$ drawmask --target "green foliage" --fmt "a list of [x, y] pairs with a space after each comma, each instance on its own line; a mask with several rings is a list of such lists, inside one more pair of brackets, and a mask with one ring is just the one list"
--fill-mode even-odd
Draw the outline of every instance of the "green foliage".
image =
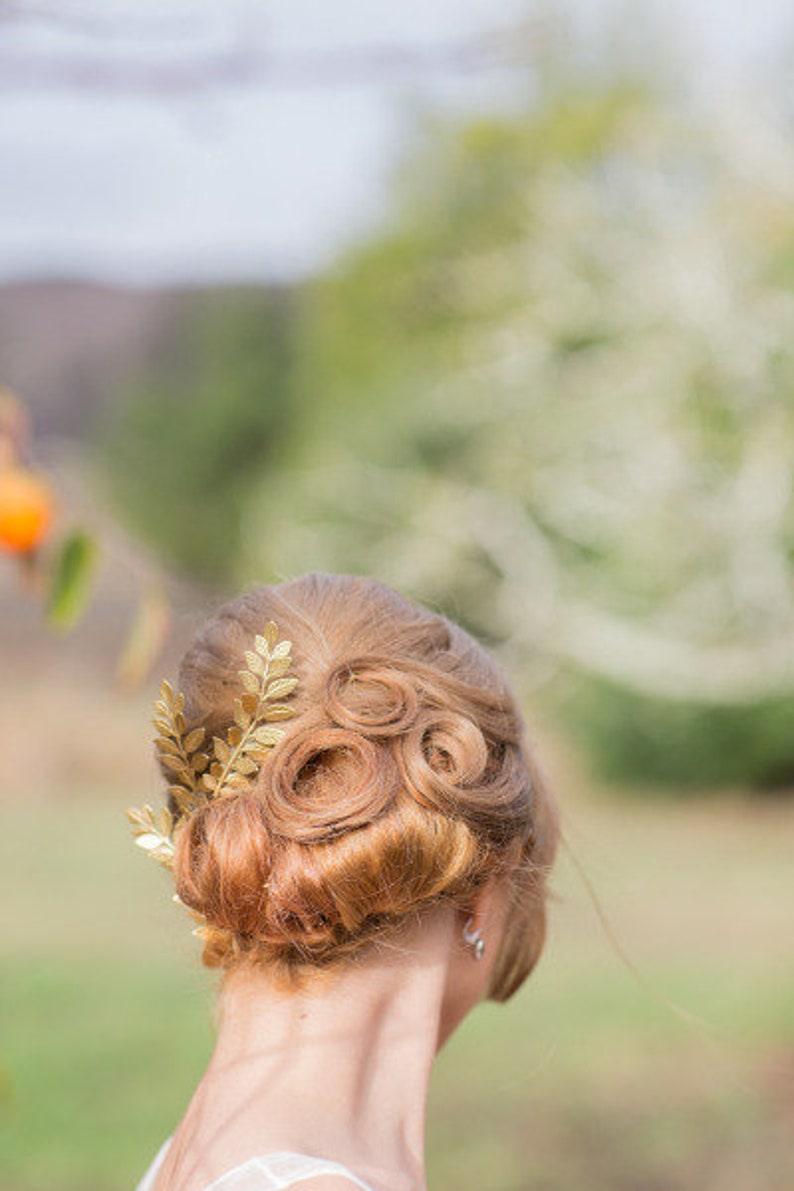
[[164, 327], [160, 345], [146, 372], [128, 390], [98, 435], [97, 456], [105, 487], [121, 515], [161, 552], [168, 565], [209, 583], [226, 585], [241, 548], [241, 512], [253, 483], [260, 481], [276, 460], [289, 426], [292, 375], [295, 345], [294, 304], [287, 292], [258, 290], [209, 293], [192, 298], [175, 322]]
[[595, 678], [583, 678], [557, 711], [572, 737], [584, 745], [597, 779], [630, 785], [651, 784], [671, 792], [690, 793], [712, 788], [740, 790], [745, 787], [789, 793], [794, 786], [794, 746], [791, 739], [794, 722], [794, 695], [766, 699], [747, 704], [711, 705], [655, 699]]
[[81, 530], [72, 530], [60, 544], [54, 564], [47, 603], [47, 618], [50, 624], [61, 630], [68, 630], [79, 620], [92, 594], [92, 583], [99, 555], [98, 543], [86, 532]]

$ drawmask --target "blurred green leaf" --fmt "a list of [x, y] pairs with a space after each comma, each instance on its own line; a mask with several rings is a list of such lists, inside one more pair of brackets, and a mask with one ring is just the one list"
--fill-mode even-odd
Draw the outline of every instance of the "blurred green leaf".
[[63, 541], [54, 563], [46, 611], [47, 620], [55, 628], [64, 631], [68, 630], [76, 624], [84, 612], [90, 599], [93, 578], [99, 555], [99, 548], [94, 538], [86, 531], [78, 529], [71, 532]]
[[142, 593], [131, 626], [116, 667], [116, 680], [125, 689], [135, 689], [145, 680], [162, 648], [170, 626], [171, 615], [168, 597], [160, 587], [149, 586]]

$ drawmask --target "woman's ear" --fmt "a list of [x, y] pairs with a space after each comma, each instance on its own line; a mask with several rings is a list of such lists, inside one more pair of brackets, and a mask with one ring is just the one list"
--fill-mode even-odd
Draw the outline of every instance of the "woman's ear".
[[511, 875], [521, 853], [521, 841], [514, 841], [497, 873], [473, 892], [455, 909], [453, 943], [449, 957], [448, 978], [440, 1021], [438, 1044], [439, 1050], [472, 1008], [484, 998], [488, 990], [499, 953], [511, 903]]
[[457, 913], [457, 926], [460, 949], [486, 961], [481, 967], [489, 970], [494, 963], [506, 930], [513, 897], [512, 885], [513, 873], [522, 855], [522, 841], [517, 839], [510, 844], [495, 875], [471, 895]]

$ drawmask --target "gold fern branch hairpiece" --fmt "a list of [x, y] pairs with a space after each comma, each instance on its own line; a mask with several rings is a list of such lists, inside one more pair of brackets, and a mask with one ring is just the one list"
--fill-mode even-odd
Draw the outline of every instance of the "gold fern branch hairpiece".
[[155, 810], [147, 804], [140, 808], [129, 808], [126, 812], [135, 837], [135, 843], [166, 868], [173, 864], [175, 829], [199, 808], [219, 798], [232, 797], [248, 786], [270, 751], [283, 738], [284, 730], [277, 724], [295, 715], [294, 708], [280, 701], [290, 695], [297, 684], [297, 678], [288, 675], [291, 665], [291, 641], [279, 639], [277, 625], [269, 621], [263, 635], [256, 635], [253, 649], [245, 652], [246, 667], [238, 672], [245, 692], [234, 701], [234, 723], [228, 728], [225, 739], [213, 736], [211, 752], [207, 747], [205, 727], [199, 726], [186, 733], [185, 694], [175, 692], [167, 679], [162, 680], [153, 720], [157, 733], [155, 744], [159, 762], [173, 777], [167, 789], [176, 808], [176, 815], [167, 806]]

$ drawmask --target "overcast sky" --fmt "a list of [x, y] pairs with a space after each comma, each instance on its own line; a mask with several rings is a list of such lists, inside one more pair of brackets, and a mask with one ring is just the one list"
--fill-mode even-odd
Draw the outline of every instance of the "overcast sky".
[[[322, 266], [355, 231], [376, 219], [389, 168], [404, 141], [411, 105], [418, 101], [476, 109], [507, 102], [518, 76], [502, 70], [375, 69], [361, 73], [355, 55], [365, 47], [413, 47], [428, 50], [503, 28], [528, 12], [527, 0], [400, 0], [399, 5], [367, 0], [136, 0], [51, 0], [60, 20], [2, 18], [4, 8], [24, 12], [26, 0], [0, 0], [0, 281], [37, 277], [95, 278], [136, 284], [295, 277]], [[749, 76], [760, 77], [794, 24], [790, 0], [623, 0], [626, 20], [651, 7], [695, 68], [705, 92], [715, 94]], [[215, 63], [230, 47], [243, 21], [242, 53], [261, 46], [287, 64], [306, 60], [306, 55], [352, 53], [350, 76], [338, 71], [323, 87], [281, 77], [264, 84], [227, 85], [150, 96], [44, 83], [46, 73], [113, 64], [151, 65]], [[608, 0], [569, 0], [579, 28], [597, 29], [616, 5]]]

